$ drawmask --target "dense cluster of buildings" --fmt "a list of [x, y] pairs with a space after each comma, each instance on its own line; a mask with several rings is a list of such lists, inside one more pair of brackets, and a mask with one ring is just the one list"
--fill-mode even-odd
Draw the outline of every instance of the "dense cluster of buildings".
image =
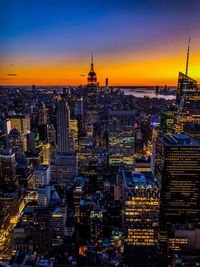
[[179, 74], [176, 100], [169, 100], [145, 97], [141, 98], [125, 95], [122, 89], [109, 87], [107, 78], [105, 86], [99, 86], [92, 59], [87, 85], [74, 88], [33, 87], [20, 88], [2, 87], [0, 94], [0, 258], [5, 266], [23, 267], [40, 266], [48, 267], [81, 266], [130, 266], [152, 267], [156, 266], [191, 267], [200, 265], [200, 117], [200, 86], [186, 74]]

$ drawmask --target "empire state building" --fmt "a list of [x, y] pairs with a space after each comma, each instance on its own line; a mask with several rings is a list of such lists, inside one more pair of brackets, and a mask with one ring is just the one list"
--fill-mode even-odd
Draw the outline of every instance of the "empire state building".
[[98, 97], [98, 91], [97, 78], [96, 74], [94, 70], [93, 58], [93, 54], [91, 60], [91, 68], [89, 74], [88, 72], [87, 87], [87, 112], [91, 112], [96, 111], [97, 107]]

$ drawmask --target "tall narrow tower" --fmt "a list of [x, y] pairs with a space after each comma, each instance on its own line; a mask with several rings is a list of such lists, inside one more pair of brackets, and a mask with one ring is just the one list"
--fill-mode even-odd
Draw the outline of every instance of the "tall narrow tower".
[[190, 39], [189, 37], [187, 52], [186, 65], [186, 69], [185, 74], [179, 72], [178, 84], [177, 91], [176, 100], [177, 110], [175, 128], [175, 132], [178, 133], [183, 133], [184, 131], [184, 126], [188, 123], [199, 123], [200, 115], [200, 89], [196, 81], [190, 77], [188, 75], [189, 60], [190, 54]]
[[59, 152], [64, 152], [68, 153], [70, 149], [69, 138], [69, 130], [70, 112], [69, 107], [66, 101], [62, 99], [57, 101], [57, 115], [56, 113], [57, 118], [57, 140], [58, 148]]
[[91, 55], [91, 66], [89, 74], [88, 72], [88, 77], [87, 82], [88, 80], [87, 87], [87, 111], [92, 111], [96, 110], [97, 101], [98, 93], [97, 78], [96, 74], [94, 70], [93, 56], [93, 52]]
[[188, 73], [189, 59], [190, 53], [190, 38], [189, 36], [188, 45], [187, 53], [186, 66], [186, 70], [185, 74], [187, 77]]

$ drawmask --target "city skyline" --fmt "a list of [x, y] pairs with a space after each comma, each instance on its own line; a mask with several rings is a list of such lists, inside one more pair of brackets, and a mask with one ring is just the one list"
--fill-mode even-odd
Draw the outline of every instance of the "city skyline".
[[1, 0], [2, 11], [1, 18], [2, 29], [0, 33], [1, 41], [0, 85], [60, 85], [71, 86], [86, 84], [86, 80], [89, 69], [91, 51], [94, 51], [94, 64], [100, 85], [105, 85], [105, 78], [109, 77], [109, 84], [113, 86], [120, 85], [128, 86], [133, 85], [137, 86], [154, 85], [177, 85], [178, 71], [185, 72], [186, 54], [188, 37], [191, 36], [191, 54], [188, 75], [199, 81], [200, 77], [199, 65], [200, 54], [199, 43], [200, 39], [199, 30], [200, 17], [198, 15], [199, 1], [194, 0], [191, 4], [189, 0], [179, 1], [166, 1], [162, 2], [150, 0], [140, 1], [123, 1], [93, 2], [89, 1], [70, 3], [66, 1], [59, 1], [59, 5], [53, 0], [43, 4], [36, 1], [27, 3], [23, 0], [17, 3]]

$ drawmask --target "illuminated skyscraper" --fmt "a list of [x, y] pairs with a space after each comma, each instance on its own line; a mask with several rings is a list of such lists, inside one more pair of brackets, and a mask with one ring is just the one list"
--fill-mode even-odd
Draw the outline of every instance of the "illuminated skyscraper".
[[100, 243], [102, 242], [103, 234], [103, 210], [98, 207], [95, 207], [91, 210], [90, 215], [90, 240], [96, 244]]
[[125, 235], [125, 244], [129, 246], [154, 246], [158, 241], [159, 211], [160, 188], [156, 179], [151, 172], [142, 173], [130, 171], [123, 171], [121, 175], [122, 183], [122, 187], [123, 219], [123, 227]]
[[161, 199], [160, 218], [161, 226], [166, 226], [167, 224], [182, 223], [191, 223], [200, 222], [200, 182], [199, 178], [200, 172], [200, 142], [186, 135], [178, 134], [180, 135], [165, 135], [158, 138], [156, 147], [155, 170], [155, 174], [161, 185]]
[[30, 132], [30, 116], [28, 115], [19, 114], [15, 114], [13, 111], [12, 113], [8, 114], [8, 118], [10, 119], [11, 123], [11, 128], [14, 129], [12, 128], [17, 128], [20, 132], [21, 133], [27, 134], [25, 133]]
[[176, 121], [175, 128], [176, 133], [183, 133], [183, 128], [186, 123], [199, 123], [200, 125], [200, 88], [197, 84], [197, 81], [188, 76], [188, 71], [190, 47], [190, 38], [189, 40], [187, 54], [186, 66], [186, 70], [185, 74], [179, 72], [178, 84], [177, 91], [176, 101], [177, 107]]
[[69, 128], [70, 116], [70, 112], [69, 107], [66, 101], [61, 99], [62, 100], [58, 100], [57, 105], [57, 139], [58, 151], [68, 153], [70, 149], [69, 138]]
[[78, 177], [75, 179], [73, 192], [74, 204], [74, 215], [78, 223], [80, 222], [80, 201], [81, 199], [84, 195], [84, 191], [85, 181], [83, 177]]
[[42, 146], [42, 156], [43, 154], [42, 159], [42, 163], [48, 165], [50, 164], [51, 160], [51, 153], [50, 149], [51, 147], [49, 143], [43, 143]]
[[134, 121], [135, 113], [134, 111], [114, 110], [110, 110], [109, 113], [109, 125], [108, 129], [109, 139], [109, 146], [108, 150], [109, 154], [109, 165], [112, 166], [117, 166], [122, 165], [126, 167], [127, 168], [133, 169], [134, 151], [134, 140], [135, 142], [134, 133]]
[[174, 133], [174, 129], [175, 113], [175, 108], [169, 107], [168, 107], [161, 113], [160, 126], [160, 133], [163, 134], [172, 134]]
[[96, 74], [94, 70], [93, 58], [93, 54], [91, 60], [91, 68], [89, 73], [88, 74], [87, 85], [86, 92], [86, 96], [84, 102], [84, 115], [85, 121], [89, 121], [89, 122], [93, 123], [96, 121], [97, 121], [98, 114], [97, 110], [98, 96], [98, 87], [97, 78]]
[[180, 72], [179, 75], [177, 93], [176, 101], [177, 107], [177, 112], [176, 129], [176, 133], [181, 133], [183, 132], [183, 128], [186, 123], [200, 123], [200, 88], [197, 84], [197, 81], [194, 80], [188, 76]]

